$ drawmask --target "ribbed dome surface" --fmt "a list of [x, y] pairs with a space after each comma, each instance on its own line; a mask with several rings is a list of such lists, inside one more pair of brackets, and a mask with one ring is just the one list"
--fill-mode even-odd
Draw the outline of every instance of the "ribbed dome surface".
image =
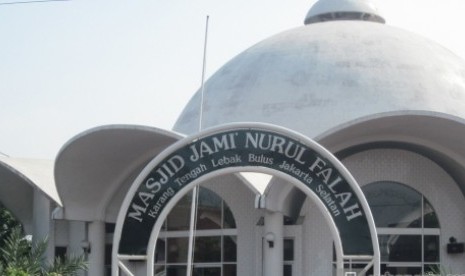
[[[422, 37], [400, 29], [381, 24], [359, 21], [332, 21], [304, 26], [281, 33], [261, 42], [238, 55], [219, 70], [205, 83], [203, 128], [231, 122], [246, 121], [268, 122], [290, 128], [312, 137], [352, 120], [379, 113], [395, 111], [416, 110], [441, 112], [465, 118], [465, 63], [455, 55], [436, 43]], [[197, 92], [179, 117], [174, 129], [185, 134], [197, 132], [201, 92]]]

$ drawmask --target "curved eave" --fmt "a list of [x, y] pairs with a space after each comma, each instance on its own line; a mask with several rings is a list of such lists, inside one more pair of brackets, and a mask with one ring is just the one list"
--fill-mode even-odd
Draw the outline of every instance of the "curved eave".
[[465, 144], [462, 139], [465, 135], [465, 120], [448, 114], [426, 111], [400, 111], [396, 112], [382, 113], [366, 117], [346, 123], [318, 136], [316, 140], [341, 159], [357, 152], [374, 148], [401, 148], [419, 153], [429, 158], [438, 164], [453, 177], [465, 196]]
[[109, 204], [113, 201], [115, 196], [123, 194], [143, 167], [152, 159], [167, 147], [184, 136], [177, 133], [152, 127], [129, 125], [109, 125], [91, 129], [76, 136], [63, 146], [56, 159], [55, 166], [55, 179], [59, 194], [62, 199], [64, 207], [63, 218], [82, 220], [106, 220], [105, 215]]
[[62, 204], [56, 188], [53, 176], [53, 163], [51, 160], [29, 159], [6, 157], [0, 157], [0, 166], [15, 175], [25, 183], [34, 188], [36, 188], [48, 198], [56, 203], [57, 205], [62, 206]]

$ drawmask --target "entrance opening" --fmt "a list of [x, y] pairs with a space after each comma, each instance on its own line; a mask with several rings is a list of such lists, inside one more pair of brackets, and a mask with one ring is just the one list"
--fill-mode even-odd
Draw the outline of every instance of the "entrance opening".
[[[133, 271], [140, 271], [140, 266], [132, 267], [128, 262], [139, 262], [146, 266], [146, 275], [153, 276], [156, 245], [163, 227], [170, 228], [169, 213], [191, 188], [211, 178], [231, 173], [246, 172], [264, 173], [279, 177], [299, 189], [314, 201], [321, 210], [330, 227], [334, 239], [337, 258], [337, 275], [344, 275], [343, 260], [368, 260], [368, 264], [361, 273], [374, 266], [375, 274], [379, 274], [379, 250], [374, 222], [367, 202], [360, 188], [347, 170], [335, 157], [322, 147], [308, 138], [292, 131], [276, 126], [254, 123], [243, 123], [212, 128], [179, 141], [163, 152], [150, 162], [137, 178], [126, 196], [118, 216], [114, 239], [113, 260], [112, 270], [115, 276], [122, 272], [128, 275], [135, 275]], [[165, 237], [165, 242], [160, 242], [168, 265], [170, 246], [182, 246], [183, 241], [170, 242], [170, 237]], [[210, 215], [205, 223], [211, 226], [219, 227], [223, 220], [216, 211]], [[200, 272], [215, 271], [220, 268], [216, 266], [200, 265], [207, 259], [203, 259], [191, 268], [198, 268]], [[220, 244], [225, 242], [225, 237], [213, 239], [209, 238], [198, 244]], [[232, 264], [224, 263], [220, 253], [215, 257], [222, 266]], [[234, 244], [233, 234], [228, 240]]]
[[[198, 207], [196, 223], [193, 271], [193, 275], [212, 276], [235, 276], [237, 263], [237, 232], [235, 219], [229, 207], [223, 199], [212, 191], [204, 187], [200, 187], [199, 192]], [[187, 193], [175, 206], [170, 212], [167, 218], [164, 222], [158, 238], [155, 254], [155, 275], [186, 275], [187, 263], [190, 215], [190, 211], [192, 204], [192, 193]]]

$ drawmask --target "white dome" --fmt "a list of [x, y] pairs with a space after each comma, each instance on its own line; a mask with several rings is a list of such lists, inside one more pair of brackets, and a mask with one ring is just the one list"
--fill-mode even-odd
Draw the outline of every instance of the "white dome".
[[[309, 136], [314, 137], [338, 126], [363, 117], [386, 112], [412, 110], [440, 112], [465, 118], [465, 63], [445, 48], [427, 39], [409, 32], [382, 24], [362, 21], [332, 21], [323, 23], [311, 24], [281, 33], [263, 41], [243, 52], [226, 64], [205, 83], [203, 128], [231, 122], [252, 121], [272, 123], [293, 129]], [[197, 92], [179, 117], [174, 129], [187, 134], [198, 131], [200, 92]]]

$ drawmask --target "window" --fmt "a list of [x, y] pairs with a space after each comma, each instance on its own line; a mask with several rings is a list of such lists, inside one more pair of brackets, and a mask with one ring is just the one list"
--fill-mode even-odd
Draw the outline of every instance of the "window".
[[294, 255], [294, 239], [290, 238], [285, 238], [283, 241], [283, 257], [284, 261], [283, 272], [283, 276], [292, 276], [293, 271]]
[[[198, 206], [196, 222], [196, 230], [194, 244], [193, 275], [212, 276], [236, 276], [237, 254], [237, 233], [235, 220], [231, 211], [227, 204], [215, 193], [201, 186], [199, 190]], [[167, 217], [165, 221], [157, 243], [155, 255], [155, 275], [164, 275], [169, 276], [182, 275], [186, 275], [189, 243], [189, 232], [190, 214], [192, 199], [192, 194], [188, 194], [180, 200]]]
[[67, 247], [63, 246], [56, 246], [55, 249], [55, 258], [59, 258], [63, 260], [67, 257]]
[[[440, 262], [439, 249], [439, 240], [440, 230], [439, 221], [435, 212], [428, 200], [421, 194], [415, 190], [403, 184], [386, 181], [382, 181], [367, 185], [362, 188], [371, 209], [377, 229], [381, 256], [381, 275], [425, 275], [433, 269], [438, 267]], [[354, 262], [343, 266], [355, 271], [359, 268], [363, 268], [366, 264]], [[373, 274], [370, 270], [368, 275]]]
[[428, 200], [421, 194], [415, 190], [403, 184], [385, 181], [369, 184], [362, 188], [371, 209], [377, 229], [381, 256], [381, 274], [406, 275], [424, 275], [439, 265], [440, 260], [439, 251], [439, 238], [440, 232], [439, 221], [435, 212]]

